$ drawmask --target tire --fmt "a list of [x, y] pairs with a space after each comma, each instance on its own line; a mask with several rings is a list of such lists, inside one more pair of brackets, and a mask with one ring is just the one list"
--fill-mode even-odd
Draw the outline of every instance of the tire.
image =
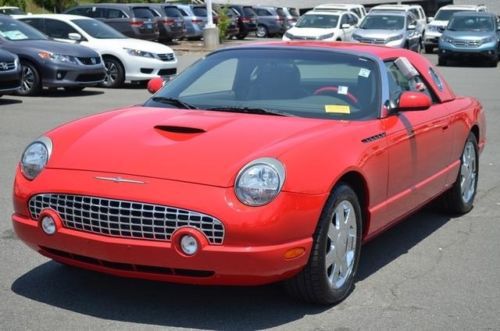
[[[332, 305], [339, 302], [346, 298], [353, 288], [355, 275], [357, 271], [360, 253], [362, 228], [362, 214], [358, 197], [351, 187], [344, 183], [339, 183], [335, 187], [323, 210], [315, 232], [313, 245], [308, 263], [300, 273], [285, 282], [285, 287], [290, 295], [311, 303]], [[342, 227], [340, 219], [345, 219]], [[341, 274], [344, 267], [344, 275]]]
[[236, 38], [239, 40], [241, 40], [245, 39], [248, 34], [246, 33], [241, 33], [237, 35], [236, 34]]
[[438, 65], [441, 66], [446, 66], [448, 61], [446, 60], [448, 59], [443, 56], [439, 56], [438, 59]]
[[119, 87], [123, 85], [125, 79], [125, 75], [123, 66], [117, 59], [110, 57], [104, 57], [104, 65], [106, 70], [106, 74], [104, 80], [99, 86], [110, 88], [115, 88]]
[[33, 96], [37, 95], [41, 92], [42, 86], [41, 82], [40, 75], [37, 69], [32, 63], [25, 61], [21, 61], [22, 78], [21, 79], [21, 86], [16, 93], [23, 96]]
[[256, 32], [256, 37], [260, 38], [264, 38], [269, 36], [268, 30], [266, 26], [262, 25], [258, 25]]
[[470, 133], [465, 143], [462, 154], [460, 158], [460, 170], [456, 180], [452, 187], [443, 195], [443, 206], [445, 211], [452, 214], [464, 214], [468, 212], [473, 208], [473, 204], [477, 189], [479, 170], [479, 164], [477, 140], [474, 134]]
[[85, 87], [81, 86], [70, 86], [68, 87], [64, 87], [65, 91], [68, 92], [78, 92], [82, 91]]
[[433, 46], [425, 45], [425, 53], [430, 54], [434, 53], [433, 50], [434, 52], [434, 48]]
[[496, 67], [498, 66], [499, 56], [500, 55], [496, 54], [491, 58], [489, 63], [490, 67]]
[[419, 53], [421, 53], [421, 48], [422, 50], [421, 44], [422, 46], [421, 41], [420, 39], [417, 44], [416, 50], [414, 50], [414, 52]]

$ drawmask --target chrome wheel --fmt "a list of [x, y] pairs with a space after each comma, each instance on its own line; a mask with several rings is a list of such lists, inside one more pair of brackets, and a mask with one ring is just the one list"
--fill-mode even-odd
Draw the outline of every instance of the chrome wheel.
[[339, 203], [334, 212], [330, 223], [329, 224], [326, 250], [325, 261], [325, 267], [327, 276], [332, 288], [338, 289], [342, 287], [351, 274], [353, 269], [356, 253], [357, 226], [356, 215], [353, 205], [348, 201], [344, 200]]
[[105, 61], [104, 66], [105, 64], [105, 69], [106, 71], [104, 81], [104, 85], [109, 86], [110, 86], [114, 85], [117, 80], [119, 76], [119, 69], [117, 65], [117, 64], [112, 61]]
[[27, 66], [23, 66], [22, 69], [22, 78], [20, 90], [24, 93], [27, 94], [31, 91], [32, 91], [36, 83], [36, 77], [34, 72], [31, 67]]
[[265, 26], [259, 25], [257, 28], [256, 35], [257, 37], [262, 38], [266, 37], [267, 35], [267, 30]]
[[462, 199], [464, 203], [468, 203], [474, 195], [476, 189], [477, 173], [477, 158], [475, 146], [472, 142], [468, 141], [464, 149], [462, 156], [462, 162], [460, 174], [460, 187]]

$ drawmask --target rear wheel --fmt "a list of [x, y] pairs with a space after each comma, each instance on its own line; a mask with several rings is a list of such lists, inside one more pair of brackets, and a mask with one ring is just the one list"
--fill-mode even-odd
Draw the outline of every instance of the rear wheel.
[[104, 57], [104, 64], [106, 72], [104, 80], [100, 85], [104, 87], [112, 88], [116, 88], [121, 86], [124, 82], [125, 76], [124, 70], [122, 65], [117, 59], [109, 57]]
[[425, 45], [425, 53], [430, 54], [432, 54], [434, 49], [434, 47], [433, 46]]
[[258, 25], [256, 32], [256, 36], [259, 38], [264, 38], [268, 36], [268, 28], [263, 25]]
[[339, 183], [334, 189], [325, 206], [319, 221], [314, 238], [313, 246], [308, 263], [301, 272], [291, 279], [285, 282], [285, 286], [290, 294], [308, 302], [319, 304], [334, 304], [343, 300], [352, 290], [360, 256], [362, 225], [362, 218], [361, 209], [358, 197], [351, 187], [344, 183]]
[[479, 169], [478, 149], [477, 140], [474, 134], [470, 133], [466, 141], [460, 160], [460, 170], [456, 180], [451, 189], [444, 193], [443, 199], [445, 210], [450, 213], [457, 214], [463, 214], [468, 212], [473, 208], [473, 204], [477, 188]]
[[438, 65], [441, 66], [446, 66], [448, 61], [447, 58], [446, 58], [443, 56], [439, 56], [438, 59]]
[[34, 65], [29, 62], [21, 61], [22, 74], [21, 83], [21, 87], [17, 90], [17, 94], [27, 96], [31, 96], [39, 94], [42, 88], [40, 75], [37, 69]]

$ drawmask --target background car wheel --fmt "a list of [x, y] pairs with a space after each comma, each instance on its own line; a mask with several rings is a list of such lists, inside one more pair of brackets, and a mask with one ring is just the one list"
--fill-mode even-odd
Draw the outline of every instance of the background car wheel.
[[82, 91], [85, 87], [81, 86], [72, 86], [68, 87], [64, 87], [65, 91], [70, 92], [78, 92]]
[[498, 66], [499, 56], [500, 55], [496, 54], [490, 59], [490, 63], [489, 63], [491, 67], [496, 67]]
[[434, 47], [432, 46], [426, 45], [425, 48], [425, 53], [430, 54], [432, 54], [434, 49]]
[[314, 237], [313, 247], [308, 263], [301, 272], [291, 279], [285, 282], [286, 289], [292, 295], [308, 302], [319, 304], [334, 304], [343, 300], [352, 290], [360, 256], [362, 225], [362, 215], [359, 200], [355, 192], [347, 184], [339, 183], [334, 189], [323, 210]]
[[422, 47], [422, 42], [423, 41], [419, 40], [415, 48], [415, 52], [417, 53], [421, 53]]
[[17, 94], [27, 96], [31, 96], [39, 94], [42, 88], [40, 76], [38, 71], [35, 66], [31, 63], [26, 61], [21, 61], [21, 68], [22, 72], [21, 85], [20, 89], [17, 90]]
[[441, 66], [446, 66], [448, 61], [447, 60], [444, 56], [439, 56], [438, 59], [438, 65]]
[[236, 34], [236, 38], [239, 40], [241, 40], [245, 39], [248, 34], [246, 33], [241, 33], [237, 35]]
[[256, 32], [256, 36], [259, 38], [264, 38], [268, 36], [268, 29], [263, 25], [258, 25]]
[[466, 141], [463, 152], [460, 159], [460, 170], [456, 181], [450, 189], [443, 196], [444, 210], [453, 214], [463, 214], [468, 212], [473, 208], [473, 204], [477, 189], [479, 170], [479, 164], [477, 140], [474, 134], [470, 133]]
[[101, 86], [109, 88], [115, 88], [119, 87], [123, 84], [125, 77], [124, 70], [122, 64], [117, 60], [113, 58], [109, 57], [104, 57], [104, 64], [106, 71], [104, 80], [101, 84]]

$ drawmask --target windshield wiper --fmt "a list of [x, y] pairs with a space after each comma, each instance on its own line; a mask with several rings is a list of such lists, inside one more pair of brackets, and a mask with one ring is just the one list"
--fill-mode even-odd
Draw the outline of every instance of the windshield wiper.
[[197, 107], [190, 104], [182, 101], [176, 98], [164, 97], [160, 97], [156, 96], [158, 97], [154, 97], [151, 99], [155, 102], [166, 104], [170, 104], [175, 106], [179, 108], [188, 109], [198, 109]]
[[292, 114], [284, 112], [271, 110], [269, 109], [262, 108], [244, 107], [233, 106], [229, 107], [215, 107], [205, 108], [208, 110], [227, 112], [245, 113], [252, 114], [261, 114], [279, 116], [297, 116]]

